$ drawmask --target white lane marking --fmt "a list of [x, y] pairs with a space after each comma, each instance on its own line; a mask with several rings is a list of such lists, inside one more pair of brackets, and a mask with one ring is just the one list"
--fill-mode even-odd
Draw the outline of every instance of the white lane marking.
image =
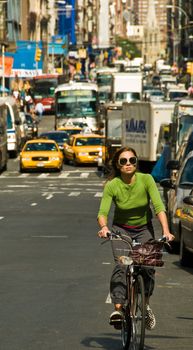
[[64, 173], [62, 173], [57, 177], [60, 178], [66, 178], [71, 174], [68, 172]]
[[79, 196], [81, 192], [73, 192], [69, 193], [68, 197], [69, 196]]
[[81, 173], [80, 176], [82, 178], [88, 178], [89, 174], [88, 172], [84, 172], [86, 173]]
[[31, 206], [37, 206], [37, 203], [31, 203]]
[[15, 191], [11, 190], [0, 190], [1, 193], [13, 193]]
[[105, 303], [111, 304], [112, 302], [111, 298], [110, 293], [108, 293]]
[[102, 197], [103, 192], [102, 194], [102, 192], [97, 192], [95, 195], [95, 197]]
[[111, 265], [111, 263], [109, 262], [103, 262], [102, 265]]
[[49, 173], [43, 173], [38, 176], [36, 177], [41, 178], [45, 178], [49, 176]]
[[28, 188], [31, 186], [29, 185], [7, 185], [7, 187], [12, 188]]
[[54, 195], [50, 194], [46, 197], [46, 200], [48, 200], [52, 198], [53, 196]]
[[4, 219], [4, 217], [0, 217], [0, 220]]
[[67, 238], [69, 237], [65, 235], [61, 236], [57, 236], [45, 235], [36, 236], [34, 235], [30, 237], [35, 238]]
[[22, 174], [17, 177], [21, 178], [25, 178], [29, 176], [29, 174]]

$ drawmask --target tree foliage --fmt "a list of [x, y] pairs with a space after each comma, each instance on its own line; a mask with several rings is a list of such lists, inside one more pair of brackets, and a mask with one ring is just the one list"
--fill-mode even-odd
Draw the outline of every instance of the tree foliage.
[[136, 43], [132, 42], [131, 41], [127, 39], [122, 37], [116, 36], [116, 46], [118, 46], [122, 48], [122, 54], [123, 58], [126, 57], [130, 58], [128, 59], [133, 59], [135, 57], [140, 57], [141, 55], [141, 50], [137, 47]]

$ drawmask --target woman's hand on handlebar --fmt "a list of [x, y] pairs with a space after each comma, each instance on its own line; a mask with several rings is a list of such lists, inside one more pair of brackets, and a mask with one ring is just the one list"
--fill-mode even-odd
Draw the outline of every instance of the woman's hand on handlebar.
[[167, 238], [165, 239], [170, 242], [176, 239], [175, 238], [175, 237], [172, 233], [168, 232], [167, 233], [163, 233], [163, 236]]
[[108, 234], [110, 231], [108, 227], [109, 226], [105, 226], [103, 227], [99, 230], [97, 235], [101, 238], [107, 238], [108, 236]]

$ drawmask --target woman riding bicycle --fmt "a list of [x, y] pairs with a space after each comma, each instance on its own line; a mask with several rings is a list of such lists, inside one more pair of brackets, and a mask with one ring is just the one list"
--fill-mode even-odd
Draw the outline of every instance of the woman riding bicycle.
[[[111, 231], [108, 226], [108, 218], [112, 202], [114, 202], [115, 207], [113, 221], [112, 230], [117, 230], [124, 234], [126, 237], [130, 237], [137, 242], [144, 243], [155, 237], [152, 222], [151, 203], [161, 225], [163, 235], [169, 241], [173, 240], [174, 236], [170, 233], [169, 229], [164, 205], [162, 201], [156, 184], [153, 178], [150, 174], [144, 174], [137, 171], [137, 155], [134, 149], [127, 147], [123, 147], [114, 154], [112, 161], [112, 172], [105, 185], [101, 202], [98, 214], [98, 221], [100, 228], [98, 236], [102, 238], [106, 238], [109, 231]], [[112, 249], [116, 265], [111, 276], [110, 287], [111, 299], [114, 304], [115, 310], [110, 317], [109, 323], [117, 328], [122, 321], [122, 309], [126, 296], [126, 268], [122, 265], [118, 263], [118, 259], [116, 251], [117, 247], [120, 248], [121, 243], [120, 240], [112, 239]], [[154, 328], [156, 323], [155, 317], [149, 305], [149, 299], [153, 292], [155, 282], [154, 280], [155, 270], [152, 268], [144, 269], [145, 294], [146, 298], [146, 328], [150, 330]]]

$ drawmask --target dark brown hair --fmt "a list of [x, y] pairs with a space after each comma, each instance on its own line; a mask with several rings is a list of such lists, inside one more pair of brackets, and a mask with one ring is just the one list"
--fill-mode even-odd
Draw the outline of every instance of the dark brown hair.
[[112, 168], [110, 173], [108, 177], [108, 180], [112, 180], [114, 178], [118, 176], [120, 176], [120, 170], [117, 166], [119, 157], [121, 153], [129, 151], [133, 153], [135, 157], [136, 156], [137, 157], [136, 151], [133, 148], [129, 147], [121, 147], [121, 148], [117, 150], [114, 154], [112, 158]]

